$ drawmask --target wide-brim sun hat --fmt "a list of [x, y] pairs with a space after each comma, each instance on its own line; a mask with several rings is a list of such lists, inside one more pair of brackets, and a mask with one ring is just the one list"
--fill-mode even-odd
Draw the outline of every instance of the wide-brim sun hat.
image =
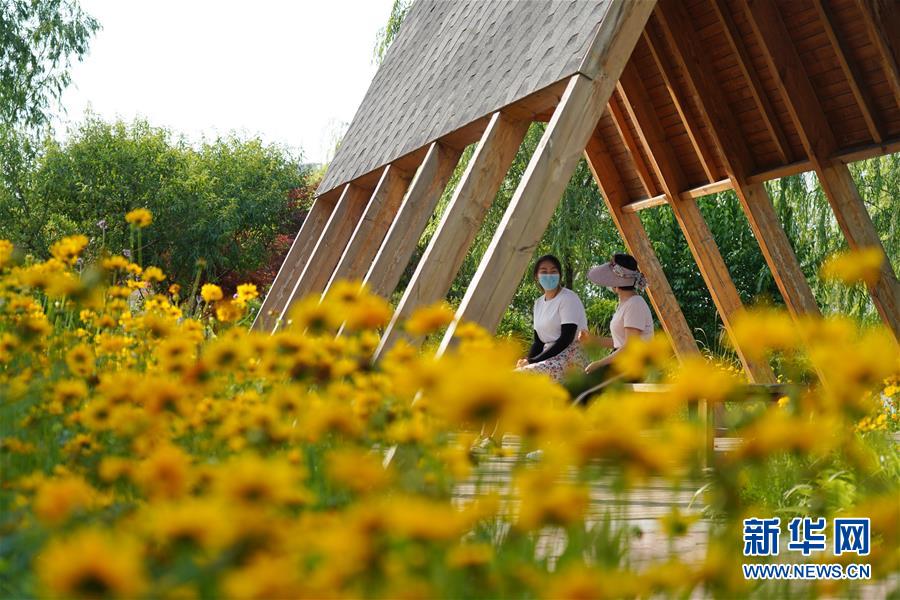
[[638, 271], [631, 270], [611, 262], [608, 262], [601, 265], [593, 267], [588, 271], [587, 277], [593, 283], [599, 286], [612, 288], [617, 287], [628, 287], [633, 286], [639, 289], [643, 289], [646, 285], [643, 275]]

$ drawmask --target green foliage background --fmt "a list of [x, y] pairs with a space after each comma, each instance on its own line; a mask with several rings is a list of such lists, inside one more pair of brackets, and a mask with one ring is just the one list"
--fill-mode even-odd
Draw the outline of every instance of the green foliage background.
[[103, 243], [90, 245], [95, 253], [103, 246], [114, 255], [130, 247], [129, 232], [123, 216], [137, 206], [151, 209], [155, 224], [144, 232], [142, 250], [145, 263], [161, 266], [175, 281], [183, 283], [192, 280], [198, 261], [205, 262], [205, 276], [214, 281], [230, 273], [248, 273], [260, 267], [266, 260], [275, 235], [290, 218], [289, 190], [306, 185], [309, 175], [289, 151], [254, 139], [224, 138], [192, 146], [165, 129], [150, 126], [146, 121], [108, 123], [90, 116], [62, 143], [48, 138], [23, 183], [25, 203], [17, 202], [13, 195], [0, 193], [0, 237], [5, 237], [32, 254], [42, 257], [50, 243], [66, 235], [83, 232]]

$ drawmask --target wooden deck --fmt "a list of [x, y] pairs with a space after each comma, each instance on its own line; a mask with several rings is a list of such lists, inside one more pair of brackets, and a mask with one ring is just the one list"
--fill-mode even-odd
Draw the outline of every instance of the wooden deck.
[[[696, 493], [706, 484], [702, 479], [684, 480], [676, 490], [668, 480], [652, 479], [644, 484], [635, 487], [624, 493], [617, 492], [607, 484], [595, 483], [590, 490], [590, 504], [585, 521], [588, 530], [605, 518], [612, 518], [614, 527], [628, 528], [628, 567], [638, 570], [652, 563], [664, 562], [673, 557], [685, 562], [701, 561], [705, 557], [708, 535], [714, 521], [702, 517], [705, 508], [701, 494]], [[454, 490], [454, 502], [461, 507], [480, 496], [494, 492], [509, 500], [504, 509], [511, 515], [516, 513], [518, 501], [512, 494], [511, 481], [514, 467], [529, 464], [529, 460], [519, 450], [519, 441], [515, 436], [505, 435], [502, 442], [503, 455], [485, 455], [469, 479], [458, 484]], [[565, 548], [567, 540], [564, 530], [556, 527], [546, 527], [540, 532], [536, 547], [536, 559], [547, 559], [552, 569]], [[660, 518], [671, 513], [674, 506], [683, 514], [702, 516], [690, 526], [686, 535], [670, 540], [662, 529]], [[900, 573], [890, 579], [861, 585], [853, 590], [854, 597], [865, 599], [883, 598], [900, 584]], [[715, 452], [723, 452], [735, 447], [740, 438], [721, 437], [715, 439]], [[695, 590], [691, 598], [706, 598], [702, 590]], [[900, 445], [900, 434], [894, 434], [894, 439]]]

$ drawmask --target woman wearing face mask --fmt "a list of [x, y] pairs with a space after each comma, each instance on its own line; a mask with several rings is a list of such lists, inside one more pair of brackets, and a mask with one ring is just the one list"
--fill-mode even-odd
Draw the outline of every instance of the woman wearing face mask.
[[618, 305], [611, 319], [610, 326], [611, 337], [594, 338], [595, 342], [614, 351], [601, 360], [590, 363], [585, 370], [590, 373], [610, 364], [617, 353], [633, 338], [648, 340], [653, 337], [653, 323], [651, 311], [647, 303], [639, 293], [646, 288], [646, 282], [643, 275], [638, 269], [637, 261], [629, 254], [614, 254], [610, 262], [592, 268], [588, 273], [588, 279], [597, 285], [613, 289], [618, 297]]
[[560, 281], [561, 265], [558, 259], [550, 254], [538, 258], [533, 267], [533, 277], [545, 293], [534, 302], [534, 330], [533, 343], [526, 358], [520, 359], [517, 364], [519, 370], [545, 373], [560, 382], [565, 372], [571, 368], [583, 368], [584, 358], [577, 340], [579, 332], [587, 329], [587, 321], [585, 309], [578, 295], [569, 289], [562, 287]]

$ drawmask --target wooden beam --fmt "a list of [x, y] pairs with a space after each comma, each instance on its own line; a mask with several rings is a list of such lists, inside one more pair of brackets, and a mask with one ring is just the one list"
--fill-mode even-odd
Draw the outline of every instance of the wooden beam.
[[719, 151], [722, 155], [734, 189], [764, 257], [788, 309], [794, 316], [819, 313], [814, 296], [775, 211], [764, 185], [747, 183], [747, 175], [756, 167], [740, 137], [736, 120], [728, 109], [722, 90], [708, 74], [713, 71], [713, 66], [707, 54], [699, 43], [699, 37], [683, 4], [665, 1], [658, 6], [657, 17], [684, 72], [689, 85], [699, 102], [701, 113], [706, 120]]
[[[717, 181], [692, 188], [681, 193], [681, 197], [687, 199], [694, 199], [728, 190], [733, 189], [731, 179], [723, 179]], [[644, 209], [666, 204], [667, 202], [665, 193], [653, 197], [627, 202], [622, 205], [622, 211], [633, 213]]]
[[868, 89], [862, 78], [858, 68], [836, 28], [836, 22], [831, 8], [826, 4], [827, 0], [812, 0], [815, 6], [824, 29], [864, 119], [873, 141], [880, 144], [883, 139], [880, 120]]
[[608, 109], [618, 132], [630, 156], [639, 178], [647, 194], [653, 196], [657, 194], [657, 187], [643, 158], [638, 145], [632, 134], [627, 122], [624, 111], [621, 106], [615, 94], [613, 94], [608, 103]]
[[595, 135], [590, 138], [585, 149], [585, 157], [596, 182], [601, 191], [603, 199], [628, 250], [636, 259], [648, 282], [647, 293], [677, 356], [681, 359], [699, 353], [699, 349], [656, 255], [638, 215], [622, 210], [629, 199], [627, 191], [602, 139]]
[[883, 256], [881, 275], [877, 283], [869, 288], [874, 303], [883, 321], [900, 339], [900, 285], [857, 188], [846, 165], [832, 158], [838, 152], [838, 144], [792, 43], [774, 0], [744, 0], [744, 7], [759, 42], [763, 54], [771, 69], [812, 164], [841, 229], [851, 248], [878, 248]]
[[847, 165], [839, 162], [832, 162], [818, 168], [817, 173], [821, 185], [827, 196], [850, 248], [854, 249], [869, 248], [879, 248], [883, 255], [879, 280], [875, 285], [869, 287], [873, 302], [883, 321], [893, 332], [896, 339], [900, 340], [900, 285], [889, 259], [884, 251], [880, 238], [868, 213]]
[[857, 5], [863, 16], [869, 38], [881, 58], [881, 65], [893, 93], [896, 103], [900, 108], [900, 10], [896, 5], [896, 0], [889, 0], [880, 2], [876, 0], [857, 0]]
[[251, 328], [257, 331], [272, 331], [307, 263], [308, 259], [318, 240], [339, 197], [339, 193], [327, 193], [315, 199], [298, 232], [285, 259], [282, 264], [270, 289], [266, 295]]
[[756, 383], [771, 383], [776, 380], [767, 363], [754, 361], [737, 343], [732, 333], [732, 321], [743, 306], [738, 293], [708, 227], [696, 203], [691, 200], [682, 200], [680, 193], [686, 186], [686, 178], [648, 97], [639, 73], [633, 65], [627, 65], [619, 81], [619, 91], [625, 99], [625, 105], [637, 129], [639, 137], [647, 150], [652, 165], [662, 184], [668, 200], [706, 283], [715, 304], [749, 378]]
[[668, 91], [670, 97], [683, 124], [693, 148], [710, 183], [716, 181], [718, 177], [714, 170], [716, 166], [715, 159], [700, 131], [699, 123], [688, 109], [688, 100], [684, 93], [674, 82], [674, 69], [670, 63], [668, 55], [661, 49], [651, 30], [649, 22], [643, 33], [643, 38], [648, 47]]
[[444, 352], [451, 343], [456, 327], [462, 321], [472, 321], [490, 330], [495, 329], [521, 280], [534, 251], [553, 215], [566, 186], [611, 95], [615, 84], [644, 27], [655, 2], [651, 0], [610, 0], [594, 38], [587, 51], [585, 61], [597, 75], [593, 80], [579, 73], [571, 77], [565, 92], [534, 153], [456, 314], [455, 320], [448, 328], [438, 352]]
[[[878, 144], [871, 144], [842, 149], [830, 157], [831, 160], [838, 161], [844, 164], [865, 160], [898, 152], [900, 152], [900, 138], [893, 138]], [[755, 172], [746, 179], [751, 183], [758, 183], [814, 170], [813, 164], [808, 158], [790, 164]]]
[[735, 55], [742, 74], [748, 83], [751, 94], [768, 132], [783, 162], [788, 163], [792, 162], [792, 154], [790, 145], [756, 70], [743, 42], [743, 37], [734, 22], [726, 0], [711, 0], [712, 7], [722, 25], [725, 36]]
[[346, 184], [337, 203], [321, 233], [301, 275], [298, 279], [279, 317], [279, 322], [284, 322], [293, 303], [310, 294], [321, 293], [342, 254], [373, 190], [361, 188], [353, 184]]
[[416, 308], [437, 302], [446, 296], [524, 138], [529, 126], [529, 121], [513, 121], [497, 111], [492, 117], [454, 192], [437, 228], [416, 268], [414, 275], [407, 286], [390, 323], [383, 334], [374, 358], [378, 360], [394, 344], [401, 334], [400, 324], [408, 318]]
[[384, 170], [381, 177], [352, 234], [351, 238], [325, 288], [323, 294], [338, 280], [361, 279], [365, 276], [399, 208], [411, 180], [389, 164]]
[[432, 144], [410, 185], [396, 216], [384, 237], [377, 254], [364, 278], [365, 282], [373, 292], [387, 298], [393, 293], [438, 202], [459, 160], [460, 152], [436, 142]]

